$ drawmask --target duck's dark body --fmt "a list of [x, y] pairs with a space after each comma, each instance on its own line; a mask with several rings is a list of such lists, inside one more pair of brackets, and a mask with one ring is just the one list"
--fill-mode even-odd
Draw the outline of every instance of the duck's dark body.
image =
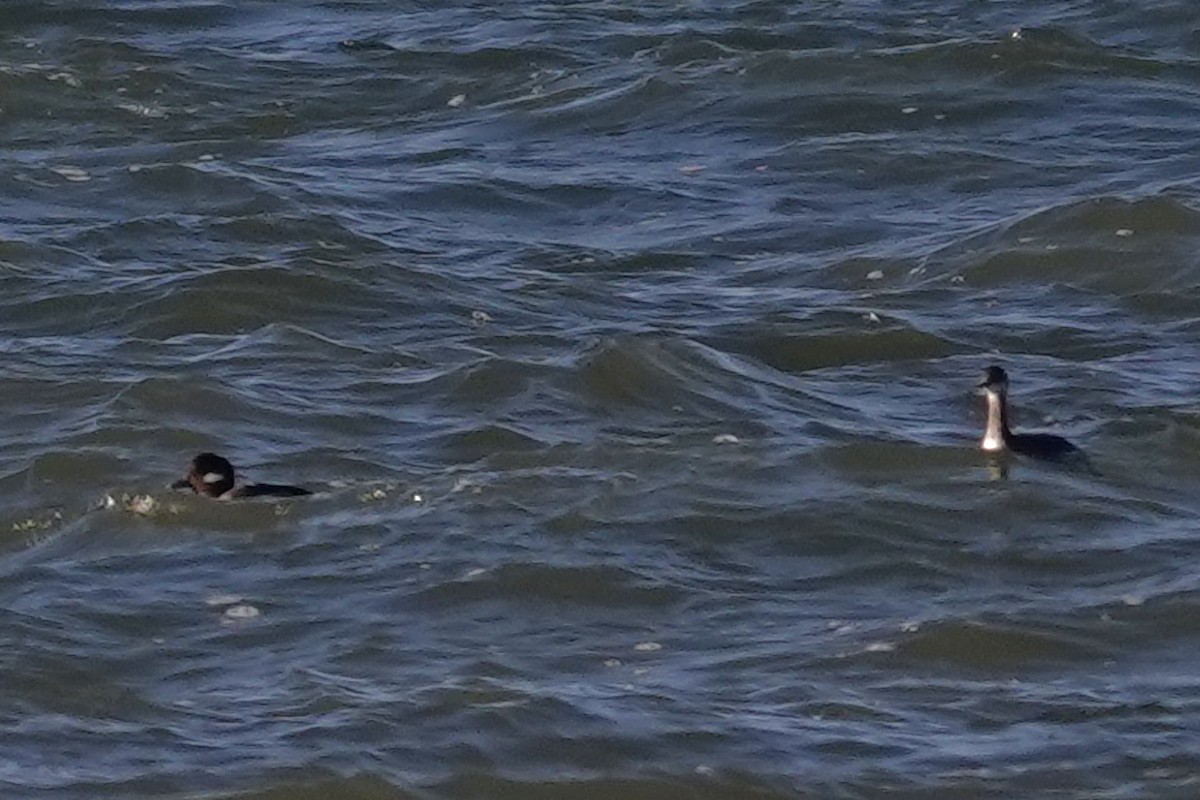
[[1020, 455], [1047, 460], [1062, 460], [1080, 455], [1082, 451], [1063, 437], [1045, 433], [1025, 434], [1014, 434], [1010, 432], [1006, 440], [1007, 449]]

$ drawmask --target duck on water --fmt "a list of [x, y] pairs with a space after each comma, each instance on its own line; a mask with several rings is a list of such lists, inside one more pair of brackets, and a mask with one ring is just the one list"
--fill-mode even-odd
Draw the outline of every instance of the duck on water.
[[290, 497], [310, 495], [310, 491], [301, 487], [285, 485], [248, 483], [235, 487], [236, 478], [234, 468], [228, 460], [221, 456], [211, 453], [201, 453], [193, 458], [187, 476], [171, 484], [171, 489], [191, 489], [197, 494], [223, 500], [259, 497]]
[[985, 370], [978, 387], [987, 398], [987, 421], [984, 435], [980, 442], [980, 448], [986, 452], [999, 454], [1010, 452], [1037, 459], [1052, 461], [1063, 461], [1084, 460], [1085, 456], [1081, 450], [1065, 438], [1048, 433], [1015, 433], [1010, 429], [1008, 402], [1008, 376], [1003, 368], [992, 365]]

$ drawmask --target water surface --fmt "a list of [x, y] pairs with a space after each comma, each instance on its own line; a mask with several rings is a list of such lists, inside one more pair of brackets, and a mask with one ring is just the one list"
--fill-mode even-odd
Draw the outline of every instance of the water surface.
[[[1192, 3], [875, 2], [267, 3], [38, 2], [12, 3], [0, 12], [0, 357], [0, 795], [17, 798], [828, 798], [1195, 797], [1200, 758], [1196, 545], [1200, 298], [1200, 45]], [[975, 450], [983, 409], [970, 387], [990, 362], [1009, 369], [1018, 425], [1065, 434], [1089, 452], [1099, 474], [1017, 462], [1005, 478]], [[307, 501], [213, 504], [165, 490], [198, 450], [225, 452], [253, 480], [302, 483], [320, 492]]]

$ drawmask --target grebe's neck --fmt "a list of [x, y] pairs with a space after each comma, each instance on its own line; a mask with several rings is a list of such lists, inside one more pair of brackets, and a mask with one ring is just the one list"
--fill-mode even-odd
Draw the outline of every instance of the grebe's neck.
[[997, 451], [1005, 449], [1011, 434], [1009, 429], [1006, 397], [1004, 393], [992, 390], [986, 391], [988, 417], [984, 435], [981, 441], [981, 448], [986, 451]]

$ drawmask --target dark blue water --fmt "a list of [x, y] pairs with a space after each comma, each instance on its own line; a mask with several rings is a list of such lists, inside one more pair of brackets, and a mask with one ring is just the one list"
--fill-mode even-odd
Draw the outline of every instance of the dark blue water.
[[[1200, 767], [1197, 491], [1200, 444], [1200, 10], [1191, 3], [579, 2], [546, 4], [17, 2], [0, 12], [0, 600], [0, 796], [7, 798], [817, 798], [1195, 798]], [[1095, 471], [984, 457], [978, 372], [992, 362], [1008, 369], [1016, 427], [1064, 434], [1088, 453]], [[311, 499], [225, 503], [168, 491], [196, 451], [225, 453], [250, 480], [307, 485]]]

